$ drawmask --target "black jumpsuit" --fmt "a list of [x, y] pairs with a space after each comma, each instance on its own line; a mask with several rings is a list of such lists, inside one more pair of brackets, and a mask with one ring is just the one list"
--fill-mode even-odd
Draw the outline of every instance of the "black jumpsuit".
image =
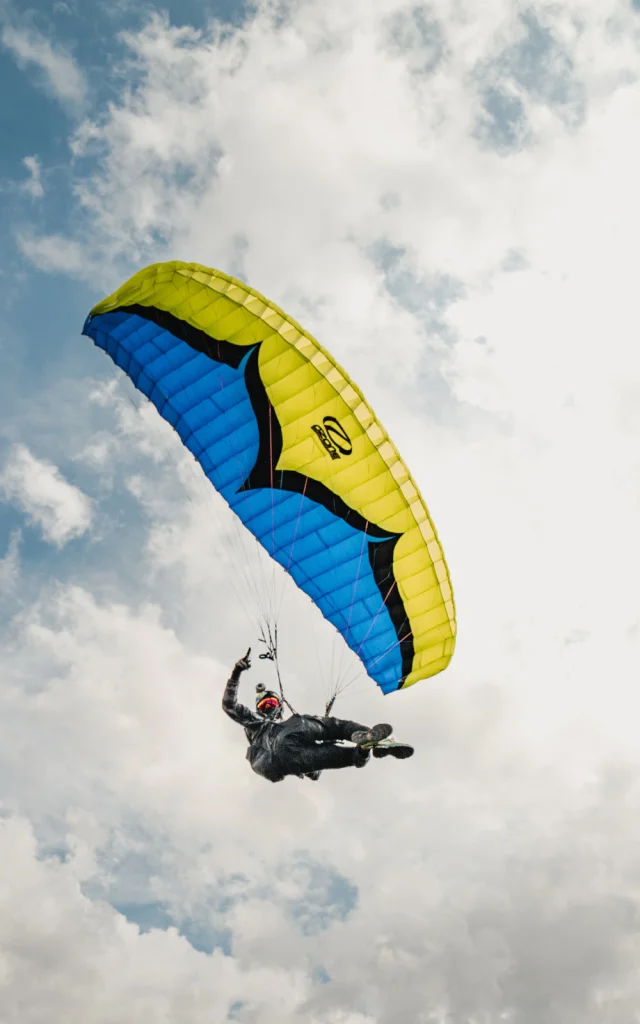
[[250, 745], [246, 755], [254, 771], [272, 782], [281, 781], [287, 775], [303, 776], [324, 770], [351, 766], [360, 767], [366, 763], [369, 752], [355, 747], [340, 747], [334, 741], [350, 739], [354, 732], [367, 728], [359, 723], [330, 717], [295, 715], [284, 721], [275, 721], [260, 712], [251, 710], [237, 701], [239, 675], [232, 674], [225, 687], [222, 705], [227, 715], [244, 727]]

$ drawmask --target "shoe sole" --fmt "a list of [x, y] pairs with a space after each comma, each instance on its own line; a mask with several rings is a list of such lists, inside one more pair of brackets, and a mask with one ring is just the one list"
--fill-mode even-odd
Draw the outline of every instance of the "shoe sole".
[[373, 757], [380, 759], [388, 756], [392, 756], [398, 759], [405, 759], [411, 757], [415, 751], [411, 746], [402, 744], [394, 747], [390, 747], [378, 746], [373, 749]]
[[352, 735], [351, 741], [360, 746], [373, 746], [391, 735], [393, 730], [391, 725], [383, 723], [376, 725], [369, 730], [359, 730]]

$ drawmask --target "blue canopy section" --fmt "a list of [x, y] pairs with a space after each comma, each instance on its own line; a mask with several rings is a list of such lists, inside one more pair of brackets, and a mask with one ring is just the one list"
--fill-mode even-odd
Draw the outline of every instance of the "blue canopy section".
[[371, 678], [386, 692], [396, 689], [403, 670], [398, 636], [374, 575], [370, 554], [371, 547], [382, 542], [350, 524], [307, 495], [274, 487], [242, 489], [256, 463], [260, 444], [259, 428], [244, 374], [254, 347], [239, 351], [235, 367], [199, 351], [138, 312], [120, 310], [88, 318], [83, 331], [121, 367], [136, 386], [152, 402], [196, 458], [209, 480], [267, 551], [290, 573], [299, 587], [308, 594], [362, 660]]

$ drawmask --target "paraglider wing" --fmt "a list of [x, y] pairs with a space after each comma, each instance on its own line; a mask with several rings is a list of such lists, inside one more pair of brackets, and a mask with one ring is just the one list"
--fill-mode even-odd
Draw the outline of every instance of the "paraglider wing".
[[455, 608], [446, 563], [426, 507], [402, 459], [359, 390], [325, 350], [293, 320], [253, 289], [222, 273], [196, 264], [172, 262], [146, 267], [91, 311], [83, 331], [108, 353], [170, 423], [237, 516], [337, 628], [385, 693], [441, 672], [449, 662], [455, 645]]

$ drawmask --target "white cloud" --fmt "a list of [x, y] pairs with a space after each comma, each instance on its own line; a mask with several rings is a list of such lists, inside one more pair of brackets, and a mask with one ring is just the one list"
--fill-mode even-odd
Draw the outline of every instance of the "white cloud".
[[29, 176], [27, 180], [22, 186], [23, 190], [35, 198], [42, 198], [44, 195], [44, 189], [41, 178], [41, 166], [37, 156], [29, 156], [24, 158], [23, 163], [27, 169]]
[[20, 67], [35, 66], [40, 73], [48, 91], [64, 106], [77, 109], [83, 106], [86, 96], [86, 83], [82, 72], [71, 55], [62, 48], [55, 46], [35, 28], [20, 28], [5, 23], [0, 36], [1, 44], [12, 53]]
[[45, 539], [62, 548], [68, 541], [84, 534], [90, 527], [92, 519], [92, 505], [90, 499], [79, 489], [64, 479], [57, 468], [49, 462], [37, 459], [24, 445], [15, 445], [0, 474], [0, 485], [7, 499], [18, 503], [31, 521], [40, 527]]
[[102, 1024], [121, 1019], [136, 1024], [168, 1016], [178, 1024], [195, 1024], [226, 1019], [231, 1006], [246, 998], [256, 1005], [262, 1021], [277, 1021], [264, 1007], [273, 1001], [281, 1005], [286, 1020], [289, 1008], [300, 1004], [305, 993], [303, 983], [287, 968], [243, 970], [234, 960], [219, 953], [209, 957], [196, 952], [175, 930], [143, 934], [106, 904], [88, 899], [81, 893], [81, 865], [74, 856], [64, 864], [57, 858], [40, 858], [34, 837], [26, 821], [11, 817], [0, 822], [0, 862], [4, 868], [0, 891], [0, 928], [1, 970], [0, 1009], [5, 1020], [81, 1019], [89, 1024]]
[[[0, 886], [0, 943], [7, 972], [0, 1007], [15, 1005], [36, 1017], [43, 1000], [60, 1020], [86, 1009], [84, 1019], [130, 1021], [139, 987], [148, 985], [144, 1011], [149, 1019], [170, 999], [177, 1024], [245, 1000], [245, 1014], [260, 1024], [326, 1024], [342, 1020], [421, 1021], [425, 1006], [456, 1018], [513, 1016], [534, 1024], [546, 1005], [550, 1022], [578, 1018], [599, 1023], [603, 1004], [614, 1022], [623, 1024], [638, 998], [635, 892], [638, 788], [635, 766], [619, 758], [584, 786], [566, 781], [557, 746], [544, 767], [508, 739], [512, 721], [487, 709], [486, 694], [465, 701], [444, 687], [429, 709], [416, 699], [407, 713], [423, 736], [413, 763], [370, 765], [364, 772], [336, 773], [315, 787], [299, 780], [273, 787], [254, 778], [242, 757], [243, 737], [218, 709], [225, 667], [212, 659], [195, 656], [161, 623], [157, 609], [99, 603], [77, 587], [46, 591], [3, 655], [3, 686], [0, 692], [0, 778], [12, 780], [0, 845], [8, 885]], [[227, 935], [232, 955], [198, 955], [173, 931], [140, 935], [107, 905], [161, 905], [182, 930], [189, 919], [203, 934]], [[25, 819], [39, 822], [39, 850]], [[211, 620], [218, 645], [226, 624]], [[354, 898], [345, 899], [344, 884], [355, 886]]]
[[8, 548], [5, 555], [0, 560], [0, 593], [11, 593], [14, 589], [19, 579], [20, 569], [20, 533], [16, 531], [10, 536]]
[[107, 432], [101, 432], [92, 437], [75, 458], [78, 461], [86, 464], [97, 471], [110, 468], [119, 449], [117, 439], [111, 434]]
[[[347, 1019], [419, 1020], [423, 1004], [506, 1013], [510, 1006], [552, 998], [561, 1014], [581, 1011], [616, 988], [622, 1021], [636, 994], [630, 973], [634, 920], [616, 907], [609, 887], [623, 890], [635, 871], [633, 788], [613, 776], [583, 798], [531, 772], [521, 762], [480, 758], [470, 740], [480, 720], [471, 713], [467, 734], [455, 724], [422, 746], [415, 773], [375, 765], [317, 788], [257, 786], [241, 756], [242, 739], [218, 707], [223, 668], [197, 662], [148, 614], [133, 616], [126, 608], [97, 607], [85, 593], [47, 594], [36, 621], [21, 636], [17, 668], [36, 646], [52, 653], [58, 667], [39, 674], [48, 681], [44, 691], [9, 691], [7, 665], [2, 715], [1, 775], [12, 779], [12, 803], [38, 821], [63, 816], [68, 805], [82, 806], [96, 814], [104, 832], [92, 839], [77, 823], [52, 845], [75, 852], [69, 865], [31, 864], [34, 855], [20, 847], [20, 873], [12, 871], [14, 903], [3, 904], [4, 942], [13, 963], [27, 964], [37, 983], [26, 984], [27, 965], [14, 974], [6, 996], [28, 1008], [45, 994], [61, 1018], [71, 1007], [96, 1007], [95, 986], [107, 985], [112, 1020], [131, 1020], [131, 995], [155, 966], [155, 977], [147, 996], [147, 1008], [175, 999], [174, 1020], [192, 1020], [196, 1010], [188, 997], [195, 978], [177, 967], [185, 958], [220, 986], [218, 957], [195, 959], [174, 934], [140, 937], [95, 898], [90, 902], [80, 898], [78, 882], [118, 902], [118, 891], [141, 903], [157, 900], [179, 921], [190, 915], [206, 928], [231, 932], [234, 959], [221, 961], [236, 980], [228, 1000], [248, 1000], [259, 1024]], [[307, 871], [296, 870], [291, 853], [306, 848], [321, 863], [358, 884], [358, 909], [315, 934], [300, 934], [296, 914], [307, 918], [315, 899]], [[50, 971], [36, 970], [55, 922], [55, 989]], [[619, 840], [613, 862], [606, 852], [600, 817], [604, 814]], [[329, 975], [331, 984], [312, 983], [311, 967], [319, 963]], [[74, 893], [73, 900], [60, 901], [58, 871]], [[146, 872], [126, 865], [134, 855], [150, 861]], [[119, 949], [124, 935], [130, 968], [123, 974]], [[571, 966], [590, 958], [589, 981]], [[42, 876], [42, 889], [21, 881], [27, 873]], [[176, 959], [176, 968], [164, 969], [164, 950]], [[18, 935], [14, 905], [24, 904]], [[563, 865], [570, 864], [574, 879], [568, 884]], [[558, 933], [558, 946], [549, 949], [549, 935]], [[29, 741], [19, 750], [11, 736]]]
[[35, 266], [42, 270], [49, 272], [61, 272], [74, 275], [89, 274], [90, 266], [87, 261], [87, 255], [82, 245], [75, 240], [62, 236], [51, 235], [39, 237], [23, 232], [18, 232], [16, 240], [21, 251], [31, 262]]

